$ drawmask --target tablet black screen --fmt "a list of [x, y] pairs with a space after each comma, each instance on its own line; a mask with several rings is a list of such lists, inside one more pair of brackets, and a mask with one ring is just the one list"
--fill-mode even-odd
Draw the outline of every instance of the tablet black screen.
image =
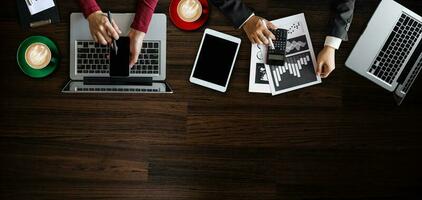
[[203, 42], [201, 51], [199, 55], [193, 77], [212, 83], [225, 87], [228, 79], [233, 61], [236, 53], [237, 47], [237, 43], [206, 34]]

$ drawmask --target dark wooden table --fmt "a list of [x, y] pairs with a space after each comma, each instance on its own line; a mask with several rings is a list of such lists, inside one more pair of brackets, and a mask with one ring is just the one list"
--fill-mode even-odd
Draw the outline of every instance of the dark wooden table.
[[[242, 32], [234, 29], [214, 6], [207, 27], [244, 38], [228, 93], [222, 94], [188, 83], [188, 79], [204, 28], [194, 32], [182, 32], [168, 22], [167, 78], [176, 93], [169, 95], [137, 95], [63, 94], [59, 92], [69, 78], [69, 13], [79, 10], [75, 1], [60, 1], [61, 24], [25, 31], [18, 26], [15, 1], [3, 1], [0, 10], [1, 65], [0, 82], [0, 145], [1, 199], [198, 199], [378, 199], [422, 199], [422, 140], [421, 111], [422, 85], [418, 82], [404, 105], [397, 108], [390, 94], [344, 67], [344, 62], [377, 5], [379, 0], [363, 0], [358, 2], [349, 42], [343, 43], [337, 54], [337, 71], [322, 84], [275, 97], [269, 95], [248, 93], [250, 46]], [[330, 0], [258, 0], [246, 0], [247, 4], [256, 10], [256, 14], [272, 19], [305, 12], [315, 49], [320, 51], [332, 14]], [[63, 59], [59, 68], [49, 77], [38, 80], [25, 76], [16, 65], [15, 56], [19, 43], [29, 36], [38, 34], [45, 35], [54, 39], [59, 45]], [[118, 12], [133, 12], [137, 0], [123, 1], [104, 0], [100, 2], [103, 8]], [[405, 5], [422, 15], [422, 2], [418, 0], [400, 0]], [[159, 1], [156, 12], [168, 13], [168, 0]]]

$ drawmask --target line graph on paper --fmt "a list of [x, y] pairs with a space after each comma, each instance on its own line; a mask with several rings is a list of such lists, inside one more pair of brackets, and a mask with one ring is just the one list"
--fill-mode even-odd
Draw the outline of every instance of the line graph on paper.
[[317, 80], [314, 68], [312, 61], [311, 55], [308, 50], [308, 52], [301, 53], [293, 56], [287, 57], [284, 66], [270, 66], [270, 71], [273, 78], [274, 85], [276, 90], [280, 90], [296, 86], [313, 81]]
[[304, 35], [294, 38], [288, 40], [286, 46], [286, 52], [287, 54], [291, 54], [307, 50], [309, 49], [307, 42], [306, 37], [307, 36]]

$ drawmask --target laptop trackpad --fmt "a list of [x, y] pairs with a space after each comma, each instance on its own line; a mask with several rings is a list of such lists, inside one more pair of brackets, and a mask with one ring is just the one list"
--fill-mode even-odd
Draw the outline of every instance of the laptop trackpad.
[[130, 51], [129, 47], [130, 43], [130, 39], [127, 37], [121, 37], [116, 41], [118, 49], [117, 53], [117, 55], [115, 49], [110, 47], [110, 76], [113, 77], [128, 77], [129, 75], [129, 67]]

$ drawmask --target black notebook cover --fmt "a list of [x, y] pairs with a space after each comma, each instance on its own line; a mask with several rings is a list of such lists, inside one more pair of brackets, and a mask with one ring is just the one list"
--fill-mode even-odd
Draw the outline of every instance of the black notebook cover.
[[60, 22], [60, 18], [57, 5], [57, 1], [55, 0], [54, 1], [55, 6], [53, 7], [38, 13], [32, 16], [26, 4], [26, 0], [16, 0], [17, 2], [17, 6], [19, 14], [21, 26], [26, 29], [30, 29], [30, 23], [36, 22], [39, 21], [51, 19], [52, 24]]

